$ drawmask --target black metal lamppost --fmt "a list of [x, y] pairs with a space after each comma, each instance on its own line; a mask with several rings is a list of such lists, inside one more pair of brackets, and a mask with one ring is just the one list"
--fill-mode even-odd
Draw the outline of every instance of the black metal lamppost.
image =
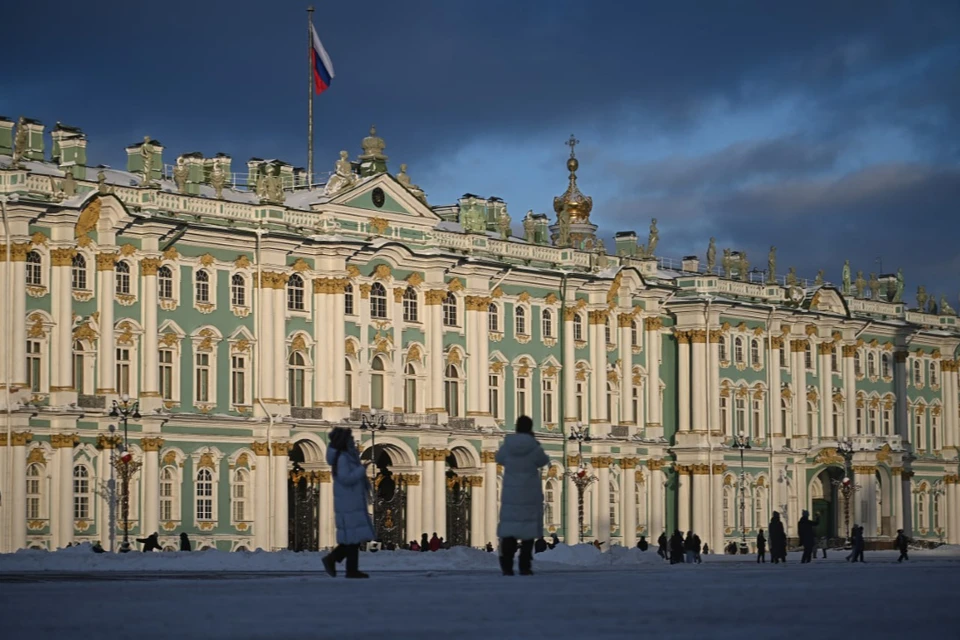
[[740, 550], [741, 554], [746, 554], [748, 549], [746, 541], [745, 514], [745, 481], [744, 452], [751, 449], [749, 438], [743, 435], [736, 436], [734, 445], [740, 452], [740, 513], [741, 535]]
[[832, 483], [838, 490], [844, 499], [844, 517], [845, 525], [843, 538], [847, 538], [851, 535], [850, 530], [850, 511], [849, 507], [850, 501], [853, 495], [859, 488], [851, 479], [851, 464], [853, 456], [853, 447], [852, 442], [848, 439], [838, 440], [837, 452], [844, 458], [844, 477], [840, 480], [833, 480]]
[[571, 433], [568, 439], [571, 441], [576, 441], [578, 445], [578, 468], [576, 472], [572, 471], [567, 471], [564, 475], [571, 479], [577, 489], [578, 495], [578, 512], [579, 538], [581, 542], [583, 541], [584, 529], [584, 494], [586, 489], [589, 485], [597, 480], [596, 476], [588, 475], [583, 463], [582, 448], [584, 441], [589, 442], [592, 440], [588, 432], [588, 427], [585, 428], [581, 423], [577, 423], [576, 426], [571, 428]]
[[377, 465], [377, 454], [375, 437], [377, 432], [386, 430], [386, 414], [381, 412], [378, 416], [377, 409], [372, 409], [369, 415], [361, 413], [361, 431], [370, 431], [371, 435], [371, 461], [374, 468], [372, 486], [372, 515], [375, 537], [377, 533], [376, 505], [377, 499], [377, 485], [376, 481], [379, 474], [379, 468]]
[[141, 467], [142, 463], [134, 459], [128, 445], [128, 420], [132, 418], [137, 421], [141, 418], [138, 401], [131, 402], [128, 394], [123, 394], [119, 401], [114, 400], [109, 416], [122, 420], [123, 428], [123, 442], [121, 446], [121, 454], [113, 459], [113, 463], [121, 482], [121, 515], [123, 522], [123, 538], [119, 552], [130, 552], [129, 533], [129, 512], [130, 482]]

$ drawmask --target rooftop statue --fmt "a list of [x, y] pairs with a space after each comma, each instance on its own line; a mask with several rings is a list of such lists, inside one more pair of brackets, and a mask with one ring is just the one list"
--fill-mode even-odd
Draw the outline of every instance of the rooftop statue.
[[814, 284], [817, 285], [823, 285], [825, 281], [824, 280], [824, 270], [820, 269], [817, 274], [815, 280]]
[[879, 300], [879, 296], [880, 284], [876, 273], [870, 273], [869, 287], [870, 293], [869, 298], [875, 300]]
[[789, 287], [797, 286], [799, 282], [795, 267], [791, 266], [785, 279], [785, 284]]
[[892, 302], [897, 303], [903, 302], [902, 301], [904, 290], [904, 278], [902, 268], [898, 270], [896, 277], [896, 282], [895, 293], [894, 291]]
[[222, 192], [226, 182], [226, 176], [219, 158], [214, 160], [210, 181], [211, 185], [214, 189], [216, 199], [222, 199]]
[[842, 292], [844, 296], [849, 296], [851, 292], [851, 274], [850, 261], [846, 260], [843, 267], [842, 276]]
[[355, 185], [359, 180], [357, 176], [353, 171], [352, 165], [348, 158], [349, 153], [345, 150], [340, 150], [340, 158], [335, 165], [335, 172], [328, 180], [324, 189], [324, 195], [331, 196]]
[[529, 210], [524, 218], [522, 223], [524, 231], [524, 237], [525, 241], [532, 244], [536, 239], [536, 235], [535, 222], [533, 218], [533, 211]]
[[558, 241], [557, 243], [559, 247], [569, 247], [571, 242], [570, 232], [571, 220], [570, 212], [565, 205], [559, 213], [559, 224]]
[[659, 240], [659, 233], [657, 227], [657, 219], [653, 218], [651, 221], [647, 246], [646, 251], [647, 257], [651, 258], [655, 257], [655, 253]]
[[106, 176], [104, 170], [100, 169], [97, 176], [98, 184], [98, 193], [101, 195], [107, 195], [112, 193], [112, 189], [106, 182]]
[[22, 115], [18, 120], [14, 144], [12, 160], [12, 168], [18, 168], [22, 166], [22, 162], [27, 150], [28, 144], [28, 134], [26, 126], [26, 120]]
[[707, 269], [708, 273], [713, 273], [715, 269], [716, 265], [716, 253], [715, 238], [711, 236], [706, 255], [707, 263]]
[[917, 290], [916, 297], [918, 307], [919, 312], [925, 312], [926, 304], [928, 299], [928, 295], [923, 285], [919, 285]]
[[276, 166], [261, 165], [262, 169], [257, 181], [257, 187], [256, 192], [262, 203], [278, 204], [282, 204], [285, 200], [283, 192], [282, 180], [279, 174], [281, 169]]
[[66, 198], [70, 198], [76, 195], [77, 183], [72, 172], [69, 168], [65, 172], [65, 176], [61, 184], [61, 188]]
[[427, 205], [425, 194], [418, 186], [412, 183], [410, 178], [406, 171], [408, 165], [404, 164], [400, 164], [400, 172], [396, 177], [399, 183], [403, 186], [416, 198], [424, 204]]
[[747, 259], [747, 251], [741, 251], [739, 255], [739, 264], [738, 262], [739, 276], [740, 280], [745, 282], [748, 281], [750, 263]]
[[731, 276], [733, 264], [732, 265], [733, 260], [730, 248], [723, 249], [722, 263], [723, 276], [729, 279]]
[[950, 306], [945, 295], [941, 295], [939, 309], [940, 315], [956, 316], [957, 314], [955, 310]]
[[857, 298], [863, 298], [866, 294], [866, 281], [863, 275], [863, 271], [858, 269], [857, 276], [855, 282], [855, 293]]
[[766, 284], [776, 284], [776, 246], [771, 246], [768, 255], [768, 266]]
[[176, 165], [173, 171], [174, 180], [181, 194], [185, 194], [187, 191], [187, 180], [189, 171], [187, 166], [183, 157], [178, 157]]
[[928, 300], [927, 314], [928, 313], [935, 316], [938, 312], [937, 305], [935, 296], [931, 295]]
[[512, 229], [511, 226], [512, 220], [505, 208], [499, 216], [497, 220], [497, 226], [503, 240], [508, 240], [511, 234]]
[[152, 186], [153, 180], [153, 172], [154, 148], [150, 141], [149, 136], [145, 136], [142, 144], [140, 148], [140, 154], [142, 161], [142, 166], [143, 180], [141, 184], [142, 187], [148, 187]]

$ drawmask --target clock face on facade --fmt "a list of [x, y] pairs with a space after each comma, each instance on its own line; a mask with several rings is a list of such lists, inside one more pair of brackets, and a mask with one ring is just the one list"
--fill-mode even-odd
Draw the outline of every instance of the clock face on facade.
[[381, 188], [377, 187], [372, 192], [372, 199], [375, 206], [379, 208], [383, 206], [385, 202], [385, 193]]

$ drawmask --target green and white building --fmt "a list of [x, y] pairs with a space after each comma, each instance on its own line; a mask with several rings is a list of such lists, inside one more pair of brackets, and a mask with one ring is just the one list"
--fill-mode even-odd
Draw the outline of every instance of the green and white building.
[[[0, 246], [0, 404], [0, 551], [109, 539], [111, 501], [104, 490], [124, 429], [110, 411], [114, 401], [137, 401], [140, 417], [127, 422], [127, 447], [141, 467], [131, 483], [127, 527], [132, 537], [157, 532], [169, 547], [186, 530], [197, 545], [229, 550], [327, 547], [334, 543], [330, 473], [325, 461], [326, 435], [334, 425], [353, 425], [376, 410], [387, 428], [375, 434], [380, 477], [377, 520], [384, 539], [413, 540], [425, 532], [477, 547], [495, 541], [501, 473], [492, 456], [519, 414], [530, 415], [553, 463], [544, 470], [544, 533], [579, 540], [578, 493], [566, 472], [583, 467], [597, 479], [585, 491], [584, 539], [627, 545], [675, 528], [695, 531], [713, 548], [756, 535], [775, 510], [785, 514], [791, 536], [802, 508], [821, 517], [821, 534], [835, 536], [849, 524], [862, 523], [869, 538], [889, 539], [902, 527], [915, 538], [960, 543], [958, 356], [960, 325], [950, 307], [909, 309], [896, 276], [860, 277], [841, 286], [775, 274], [774, 260], [759, 276], [737, 249], [674, 261], [656, 255], [657, 231], [641, 246], [635, 233], [619, 233], [610, 256], [590, 219], [592, 202], [576, 185], [577, 162], [571, 147], [566, 191], [554, 200], [553, 212], [512, 220], [503, 201], [468, 194], [452, 205], [433, 206], [405, 172], [389, 173], [384, 141], [371, 131], [355, 161], [344, 151], [324, 185], [311, 187], [303, 171], [279, 161], [252, 159], [240, 173], [227, 156], [180, 155], [167, 167], [162, 144], [149, 138], [128, 148], [127, 171], [87, 165], [85, 134], [76, 128], [0, 119], [0, 197], [5, 235]], [[848, 502], [836, 488], [847, 468], [857, 489]], [[590, 430], [581, 452], [567, 437], [579, 422]], [[370, 432], [354, 429], [367, 457], [372, 453]], [[742, 468], [736, 435], [748, 437]], [[837, 447], [847, 439], [854, 449], [845, 459]]]

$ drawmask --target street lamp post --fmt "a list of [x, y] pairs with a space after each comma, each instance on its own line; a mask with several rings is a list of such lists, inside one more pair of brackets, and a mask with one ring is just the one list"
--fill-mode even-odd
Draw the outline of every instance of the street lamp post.
[[851, 479], [851, 464], [853, 456], [853, 447], [852, 442], [848, 439], [838, 441], [837, 451], [844, 458], [844, 477], [840, 480], [833, 480], [832, 483], [843, 497], [844, 501], [844, 533], [842, 537], [847, 538], [850, 536], [850, 511], [849, 506], [851, 497], [859, 488]]
[[377, 534], [376, 502], [377, 502], [377, 487], [376, 482], [379, 471], [377, 464], [377, 457], [375, 436], [377, 432], [386, 430], [386, 415], [382, 413], [378, 415], [376, 409], [372, 409], [369, 415], [361, 413], [361, 431], [370, 431], [371, 435], [371, 461], [374, 468], [373, 472], [372, 491], [372, 516], [374, 527], [375, 538]]
[[121, 455], [115, 458], [113, 463], [121, 482], [121, 515], [123, 523], [123, 538], [120, 549], [121, 553], [130, 551], [129, 534], [129, 512], [130, 482], [140, 468], [142, 463], [134, 459], [129, 450], [128, 441], [128, 421], [130, 417], [138, 421], [141, 417], [139, 410], [139, 403], [135, 401], [131, 402], [128, 394], [123, 394], [119, 401], [113, 401], [113, 405], [109, 415], [122, 421], [124, 434]]
[[745, 501], [745, 478], [744, 455], [745, 450], [751, 449], [749, 439], [743, 435], [737, 435], [734, 446], [740, 451], [740, 513], [741, 535], [740, 550], [742, 554], [746, 554], [748, 549], [746, 541], [745, 512], [746, 508]]
[[578, 468], [576, 472], [570, 471], [565, 472], [565, 476], [571, 479], [577, 489], [578, 501], [578, 513], [579, 539], [582, 543], [584, 532], [584, 494], [586, 489], [589, 485], [597, 480], [596, 476], [588, 475], [586, 469], [583, 464], [582, 447], [584, 441], [589, 442], [592, 440], [587, 429], [581, 423], [577, 423], [575, 427], [571, 428], [571, 434], [568, 439], [571, 441], [576, 441], [578, 445]]

